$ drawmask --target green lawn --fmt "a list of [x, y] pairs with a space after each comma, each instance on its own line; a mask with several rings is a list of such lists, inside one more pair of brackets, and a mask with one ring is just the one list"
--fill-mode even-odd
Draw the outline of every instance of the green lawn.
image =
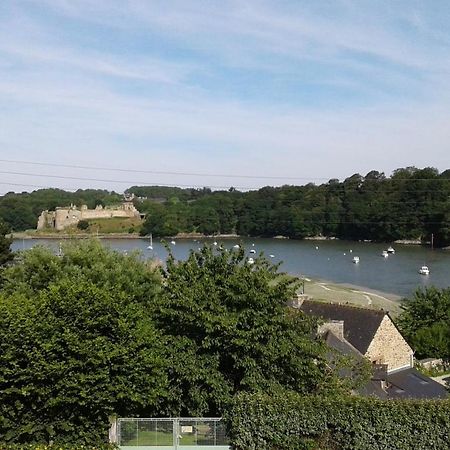
[[[123, 437], [122, 440], [121, 445], [126, 446], [149, 446], [153, 445], [164, 446], [173, 446], [173, 430], [160, 430], [156, 431], [150, 430], [144, 430], [140, 429], [137, 438], [134, 430], [129, 430], [131, 431], [129, 440]], [[212, 445], [213, 438], [210, 433], [211, 429], [209, 426], [198, 425], [195, 433], [185, 433], [180, 435], [179, 444], [184, 445], [208, 444]]]
[[138, 232], [141, 226], [142, 222], [140, 218], [123, 218], [115, 217], [117, 218], [97, 219], [88, 220], [89, 226], [88, 231], [92, 233], [97, 233], [97, 229], [99, 234], [110, 233], [127, 233], [132, 227], [134, 230], [134, 232]]

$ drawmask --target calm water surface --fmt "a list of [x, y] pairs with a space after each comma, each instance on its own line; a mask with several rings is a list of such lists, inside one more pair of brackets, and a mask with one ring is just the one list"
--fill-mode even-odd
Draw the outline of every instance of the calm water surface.
[[[258, 253], [262, 251], [268, 257], [273, 254], [272, 262], [282, 262], [281, 270], [294, 274], [327, 280], [335, 282], [352, 284], [404, 296], [410, 295], [417, 287], [433, 285], [441, 288], [450, 286], [450, 251], [436, 250], [420, 246], [395, 245], [396, 254], [383, 259], [381, 252], [387, 248], [386, 244], [365, 243], [341, 241], [300, 241], [273, 239], [256, 239], [216, 239], [218, 243], [230, 248], [237, 243], [243, 243], [248, 253], [253, 248]], [[163, 260], [167, 257], [167, 251], [159, 240], [153, 240], [153, 251], [147, 249], [149, 242], [145, 239], [105, 239], [101, 242], [119, 251], [128, 252], [139, 249], [145, 257], [154, 257]], [[212, 243], [214, 239], [177, 239], [175, 245], [171, 245], [174, 255], [181, 259], [186, 257], [191, 249], [196, 249], [204, 242]], [[26, 239], [14, 241], [12, 248], [16, 250], [27, 249], [37, 245], [46, 245], [56, 250], [59, 245], [58, 240]], [[417, 270], [423, 265], [429, 266], [431, 272], [429, 276], [420, 275]], [[352, 263], [353, 256], [360, 256], [360, 264]]]

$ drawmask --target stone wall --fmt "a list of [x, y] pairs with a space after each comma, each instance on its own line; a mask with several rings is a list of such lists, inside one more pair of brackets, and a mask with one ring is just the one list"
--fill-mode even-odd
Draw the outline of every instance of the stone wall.
[[385, 315], [365, 355], [372, 363], [381, 364], [387, 364], [387, 368], [388, 372], [402, 368], [413, 366], [413, 351], [397, 329], [388, 315]]
[[134, 206], [132, 202], [125, 202], [120, 205], [115, 207], [106, 207], [98, 206], [94, 209], [88, 209], [86, 205], [83, 205], [79, 208], [72, 205], [68, 207], [59, 207], [54, 211], [43, 211], [39, 217], [37, 227], [38, 230], [53, 229], [60, 231], [72, 226], [76, 226], [80, 220], [86, 220], [105, 219], [117, 217], [122, 218], [127, 218], [140, 217], [139, 211]]

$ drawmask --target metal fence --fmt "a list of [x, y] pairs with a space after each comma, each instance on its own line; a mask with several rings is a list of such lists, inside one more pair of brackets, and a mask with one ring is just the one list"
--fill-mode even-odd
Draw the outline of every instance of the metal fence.
[[230, 448], [229, 440], [226, 435], [225, 430], [225, 426], [220, 418], [119, 418], [117, 422], [117, 442], [121, 449], [127, 449], [133, 447], [145, 447], [155, 450], [162, 447], [164, 450], [189, 449], [194, 449], [198, 448], [204, 450], [212, 449], [217, 450], [224, 450]]

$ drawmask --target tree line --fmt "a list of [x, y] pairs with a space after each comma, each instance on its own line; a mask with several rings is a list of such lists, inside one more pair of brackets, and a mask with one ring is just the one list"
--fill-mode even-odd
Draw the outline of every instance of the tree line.
[[152, 233], [157, 236], [174, 235], [181, 232], [197, 232], [205, 234], [234, 233], [244, 236], [283, 236], [296, 239], [319, 235], [354, 240], [394, 241], [400, 239], [417, 239], [429, 242], [433, 236], [435, 246], [450, 245], [450, 169], [442, 173], [432, 168], [418, 169], [410, 167], [396, 170], [390, 178], [374, 170], [364, 176], [356, 174], [342, 181], [332, 180], [320, 185], [310, 184], [299, 186], [265, 187], [255, 191], [241, 192], [234, 190], [205, 193], [200, 198], [183, 200], [175, 196], [162, 203], [147, 201], [142, 206], [147, 213], [147, 219], [142, 229], [142, 234]]
[[74, 192], [70, 192], [60, 189], [40, 189], [30, 193], [26, 192], [18, 193], [10, 192], [0, 197], [0, 218], [14, 231], [22, 231], [36, 228], [39, 215], [44, 210], [53, 210], [57, 207], [73, 204], [79, 206], [85, 204], [90, 208], [94, 208], [98, 205], [106, 206], [116, 204], [121, 202], [122, 196], [117, 193], [105, 190], [88, 189], [84, 190], [80, 189]]
[[[133, 186], [126, 191], [136, 195], [135, 206], [148, 216], [141, 230], [141, 235], [170, 236], [180, 233], [223, 234], [238, 234], [244, 236], [262, 236], [269, 237], [281, 235], [295, 240], [317, 235], [354, 240], [395, 241], [401, 239], [412, 239], [428, 242], [433, 238], [435, 246], [445, 246], [450, 244], [450, 169], [440, 173], [437, 169], [408, 167], [396, 170], [389, 178], [376, 170], [363, 175], [355, 174], [341, 182], [335, 178], [319, 185], [311, 183], [301, 186], [264, 187], [258, 190], [242, 192], [232, 188], [226, 191], [213, 191], [207, 188], [199, 189], [185, 189], [174, 187], [152, 186]], [[114, 192], [98, 190], [79, 190], [74, 193], [56, 189], [47, 189], [21, 194], [9, 193], [0, 198], [0, 217], [14, 230], [18, 231], [36, 227], [37, 217], [43, 209], [50, 209], [72, 203], [79, 205], [86, 203], [91, 209], [99, 204], [108, 205], [121, 202], [121, 196]]]

